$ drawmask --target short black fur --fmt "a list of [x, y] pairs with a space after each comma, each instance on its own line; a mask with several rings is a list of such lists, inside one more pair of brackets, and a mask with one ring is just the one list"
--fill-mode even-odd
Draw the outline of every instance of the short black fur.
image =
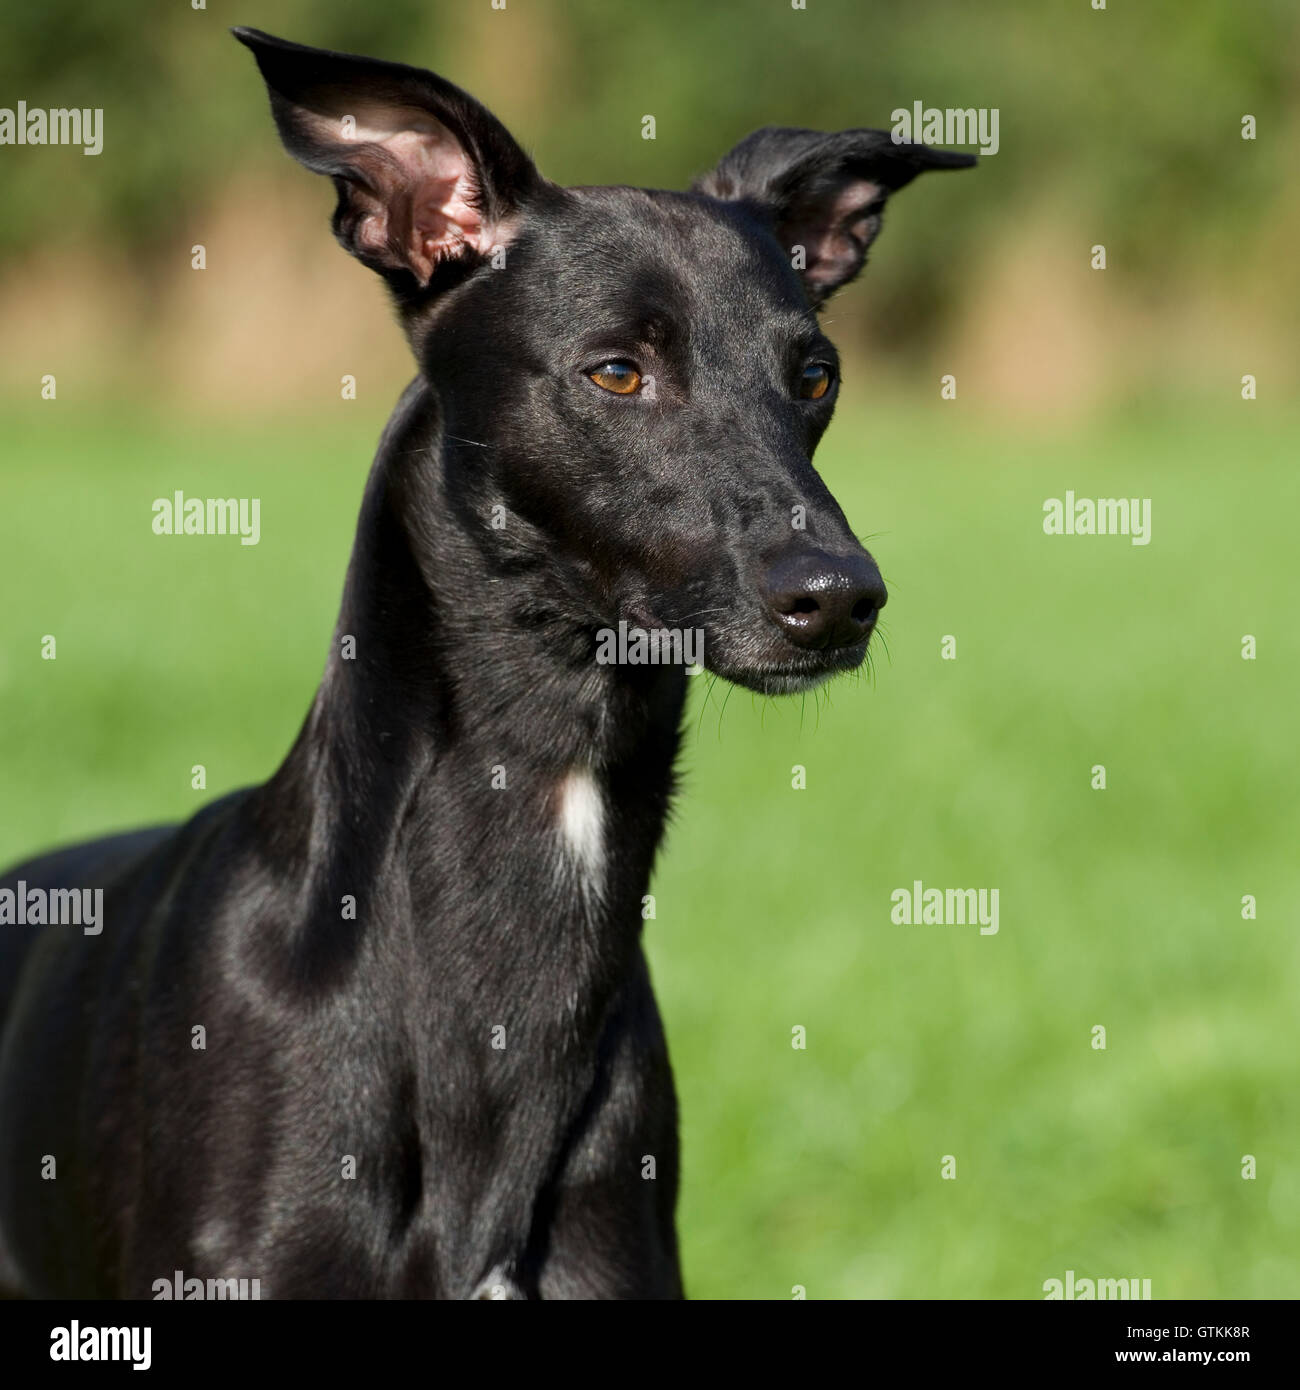
[[[593, 657], [601, 628], [702, 628], [708, 668], [767, 694], [801, 689], [861, 663], [885, 590], [810, 459], [834, 409], [835, 351], [819, 328], [814, 307], [861, 268], [885, 198], [921, 168], [970, 162], [864, 133], [760, 132], [689, 193], [550, 185], [492, 115], [449, 83], [417, 69], [307, 49], [241, 29], [260, 66], [289, 152], [337, 184], [339, 239], [386, 278], [420, 366], [384, 433], [366, 490], [328, 668], [296, 744], [267, 784], [224, 797], [180, 828], [143, 831], [52, 853], [8, 872], [4, 886], [104, 888], [104, 932], [0, 926], [0, 1287], [13, 1296], [149, 1297], [155, 1279], [258, 1277], [265, 1297], [678, 1297], [676, 1104], [665, 1041], [642, 950], [642, 904], [670, 801], [687, 677], [681, 665], [600, 665]], [[609, 360], [632, 362], [648, 388], [624, 398], [590, 377]], [[832, 383], [820, 400], [799, 395], [810, 363]], [[337, 137], [336, 123], [360, 109], [363, 136]], [[57, 1158], [57, 1181], [42, 1180], [43, 1155]]]

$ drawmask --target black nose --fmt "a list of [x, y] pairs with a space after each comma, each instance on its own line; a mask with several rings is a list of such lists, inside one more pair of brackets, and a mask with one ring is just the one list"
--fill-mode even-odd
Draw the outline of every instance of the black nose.
[[772, 565], [763, 582], [763, 595], [770, 612], [789, 640], [801, 647], [816, 649], [850, 646], [866, 640], [888, 595], [877, 566], [865, 552], [839, 557], [817, 549], [806, 549], [786, 554]]

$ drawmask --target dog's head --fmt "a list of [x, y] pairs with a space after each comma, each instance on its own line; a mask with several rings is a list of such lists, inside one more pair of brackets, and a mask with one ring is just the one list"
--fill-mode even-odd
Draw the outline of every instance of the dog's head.
[[516, 567], [544, 558], [564, 574], [565, 597], [593, 625], [702, 630], [705, 666], [762, 693], [794, 692], [861, 663], [886, 592], [880, 573], [810, 462], [838, 396], [838, 355], [816, 320], [819, 306], [863, 268], [887, 199], [924, 170], [970, 166], [974, 157], [894, 142], [886, 131], [764, 129], [744, 140], [686, 194], [619, 187], [561, 188], [545, 180], [503, 126], [468, 94], [423, 69], [303, 48], [251, 30], [235, 31], [258, 59], [283, 141], [294, 158], [336, 184], [335, 234], [344, 247], [387, 280], [425, 378], [438, 397], [447, 483], [455, 504]]

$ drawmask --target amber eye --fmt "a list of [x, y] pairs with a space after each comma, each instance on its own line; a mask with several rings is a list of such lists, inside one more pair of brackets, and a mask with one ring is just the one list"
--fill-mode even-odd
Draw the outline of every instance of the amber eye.
[[802, 371], [799, 387], [799, 395], [805, 399], [816, 400], [822, 398], [830, 388], [832, 378], [830, 368], [823, 364], [810, 364]]
[[603, 389], [616, 394], [625, 395], [635, 393], [641, 385], [641, 375], [630, 363], [619, 361], [610, 361], [588, 373], [590, 379]]

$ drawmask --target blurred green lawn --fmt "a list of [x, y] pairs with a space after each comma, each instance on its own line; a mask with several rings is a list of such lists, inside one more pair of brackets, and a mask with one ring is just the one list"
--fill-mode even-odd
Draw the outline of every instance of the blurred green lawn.
[[[717, 1297], [939, 1297], [1038, 1298], [1048, 1277], [1150, 1277], [1155, 1298], [1300, 1296], [1300, 1122], [1296, 1105], [1297, 925], [1296, 715], [1300, 646], [1295, 616], [1296, 420], [1230, 399], [1218, 412], [1200, 403], [1051, 432], [977, 419], [959, 402], [840, 414], [818, 463], [892, 585], [876, 676], [782, 703], [695, 680], [679, 807], [661, 859], [648, 938], [683, 1104], [684, 1185], [680, 1219], [689, 1292]], [[270, 774], [294, 737], [323, 665], [364, 478], [387, 406], [337, 402], [309, 420], [170, 422], [135, 409], [61, 402], [10, 410], [0, 451], [0, 860], [62, 841], [190, 813], [204, 800]], [[262, 543], [154, 537], [150, 503], [175, 491], [262, 498]], [[1079, 495], [1152, 497], [1153, 543], [1044, 536], [1041, 504], [1070, 487]], [[890, 892], [919, 878], [929, 887], [998, 887], [1001, 930], [891, 924]], [[207, 765], [208, 793], [190, 791], [190, 766]], [[1108, 790], [1090, 789], [1092, 764], [1107, 766]], [[43, 635], [57, 637], [57, 661], [39, 659]], [[1258, 898], [1258, 921], [1240, 917], [1245, 893]], [[1245, 633], [1259, 640], [1257, 661], [1240, 658]], [[940, 1179], [943, 1156], [957, 1157], [957, 1180]], [[939, 659], [946, 634], [957, 637], [957, 660]], [[1257, 1157], [1258, 1179], [1241, 1179], [1244, 1154]], [[1095, 1024], [1108, 1029], [1107, 1051], [1090, 1047]], [[807, 1050], [791, 1049], [793, 1026], [807, 1028]]]

